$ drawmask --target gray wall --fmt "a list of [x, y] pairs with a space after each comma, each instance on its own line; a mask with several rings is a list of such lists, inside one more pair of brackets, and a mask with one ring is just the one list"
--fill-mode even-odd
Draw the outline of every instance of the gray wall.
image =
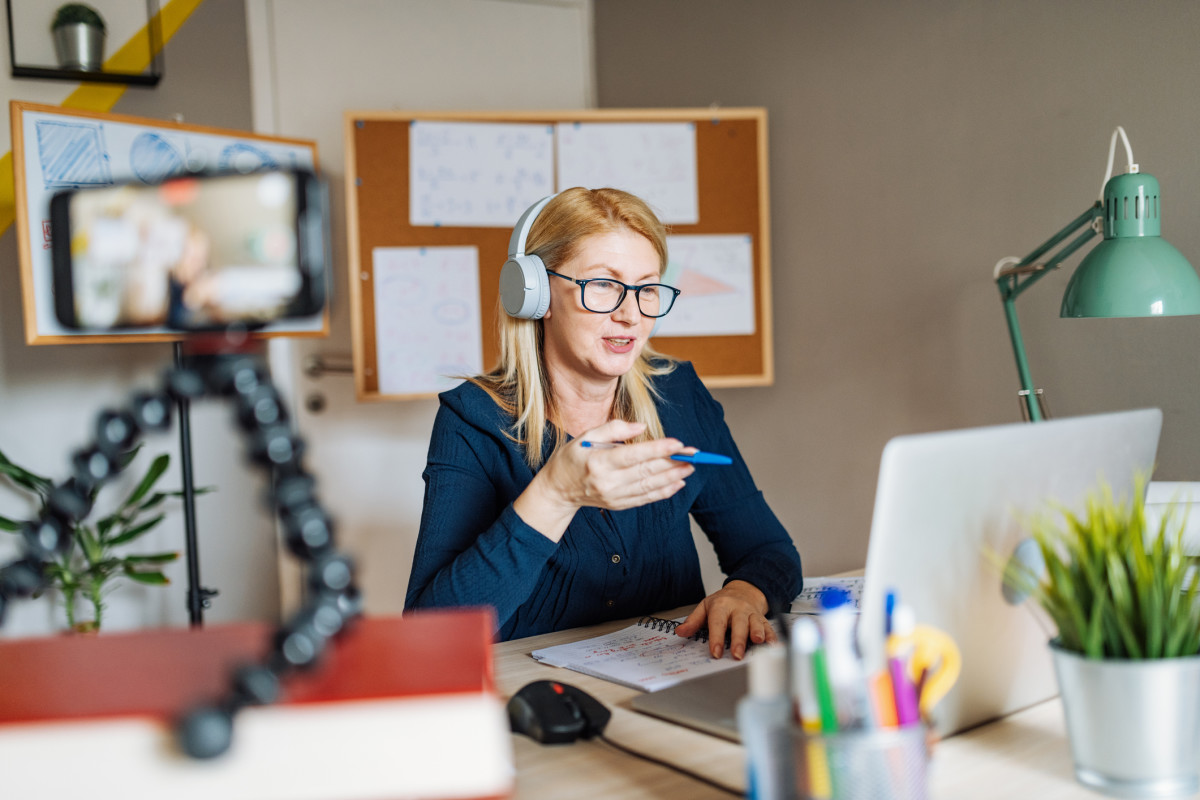
[[[17, 461], [58, 480], [66, 476], [70, 452], [87, 441], [95, 413], [104, 406], [124, 403], [131, 389], [152, 387], [172, 358], [171, 345], [26, 346], [20, 300], [16, 236], [12, 227], [0, 239], [0, 448]], [[216, 493], [197, 500], [203, 584], [221, 590], [206, 620], [275, 619], [279, 607], [273, 523], [258, 510], [260, 479], [243, 465], [242, 447], [230, 423], [230, 413], [219, 404], [205, 402], [194, 407], [192, 423], [197, 485], [216, 487]], [[247, 130], [251, 127], [250, 85], [243, 0], [208, 0], [189, 18], [165, 49], [165, 76], [156, 88], [130, 88], [112, 111], [166, 120], [179, 113], [190, 123]], [[109, 628], [186, 623], [185, 568], [181, 562], [168, 569], [174, 584], [165, 589], [128, 586], [109, 597]], [[43, 600], [18, 604], [1, 632], [7, 636], [51, 630], [61, 621], [59, 609]], [[17, 80], [4, 84], [12, 94], [3, 98], [57, 104], [72, 86], [59, 82]], [[183, 520], [177, 510], [145, 543], [144, 550], [183, 549]], [[170, 452], [174, 463], [161, 488], [179, 487], [177, 432], [148, 439], [147, 453]], [[0, 515], [17, 516], [30, 511], [9, 492], [0, 490]], [[0, 561], [14, 552], [14, 537], [0, 532]]]
[[[810, 576], [860, 566], [864, 560], [880, 452], [887, 439], [901, 433], [1019, 421], [1016, 372], [991, 270], [1000, 257], [1025, 255], [1093, 203], [1101, 187], [1110, 135], [1118, 123], [1128, 131], [1136, 160], [1163, 185], [1164, 237], [1200, 265], [1200, 158], [1197, 154], [1200, 4], [1183, 0], [1138, 3], [1018, 0], [751, 0], [603, 0], [593, 6], [597, 87], [601, 107], [764, 106], [769, 110], [773, 272], [777, 381], [775, 387], [715, 392], [768, 499], [798, 541]], [[1190, 352], [1200, 333], [1200, 317], [1159, 320], [1060, 320], [1057, 305], [1078, 255], [1022, 298], [1018, 306], [1033, 374], [1058, 416], [1157, 404], [1166, 412], [1156, 480], [1193, 480], [1199, 477], [1200, 404], [1194, 401], [1200, 380]]]

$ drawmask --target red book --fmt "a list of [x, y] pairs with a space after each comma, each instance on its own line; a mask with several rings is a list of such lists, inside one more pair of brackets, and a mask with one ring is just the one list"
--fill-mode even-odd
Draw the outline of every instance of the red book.
[[86, 636], [66, 636], [0, 641], [0, 784], [5, 798], [78, 797], [329, 800], [424, 798], [498, 798], [510, 794], [514, 775], [505, 707], [495, 692], [491, 660], [492, 616], [486, 610], [423, 611], [402, 617], [361, 619], [328, 647], [317, 669], [285, 678], [283, 701], [272, 706], [247, 708], [236, 715], [232, 750], [211, 762], [190, 760], [175, 748], [170, 724], [193, 705], [226, 697], [232, 669], [240, 663], [262, 660], [272, 628], [257, 623]]

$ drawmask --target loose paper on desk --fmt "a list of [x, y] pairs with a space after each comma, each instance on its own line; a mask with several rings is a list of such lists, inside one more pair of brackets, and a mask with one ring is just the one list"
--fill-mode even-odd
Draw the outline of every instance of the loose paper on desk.
[[853, 576], [849, 577], [805, 577], [804, 582], [804, 588], [793, 601], [789, 612], [794, 615], [816, 615], [821, 613], [821, 593], [827, 588], [834, 586], [844, 589], [850, 596], [851, 604], [857, 614], [860, 610], [864, 583], [864, 576]]
[[[652, 619], [653, 623], [662, 623], [668, 629], [660, 630], [656, 624], [648, 628], [640, 623], [599, 637], [533, 651], [532, 657], [541, 662], [569, 669], [633, 688], [651, 692], [666, 688], [688, 679], [732, 668], [743, 662], [733, 660], [728, 648], [720, 659], [711, 658], [707, 642], [675, 635], [671, 621]], [[677, 625], [685, 617], [672, 622]]]
[[667, 272], [672, 276], [666, 281], [682, 291], [670, 313], [661, 319], [656, 336], [677, 336], [753, 335], [756, 329], [752, 248], [753, 240], [749, 234], [700, 234], [667, 236], [670, 262]]
[[478, 251], [474, 246], [374, 248], [372, 252], [378, 379], [381, 394], [430, 394], [448, 389], [459, 381], [452, 376], [482, 373], [481, 321], [478, 275]]
[[587, 123], [571, 122], [557, 125], [557, 162], [559, 191], [579, 185], [590, 188], [613, 187], [633, 193], [647, 202], [665, 224], [695, 224], [699, 222], [696, 135], [694, 122], [668, 123]]

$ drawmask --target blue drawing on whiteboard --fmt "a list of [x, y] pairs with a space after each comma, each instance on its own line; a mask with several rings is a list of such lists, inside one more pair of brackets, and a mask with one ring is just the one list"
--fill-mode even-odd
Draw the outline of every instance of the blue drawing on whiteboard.
[[148, 183], [157, 183], [173, 175], [182, 174], [185, 170], [185, 164], [178, 150], [158, 133], [143, 132], [134, 139], [130, 149], [130, 164], [135, 176]]
[[262, 149], [246, 143], [236, 142], [225, 147], [221, 153], [219, 166], [222, 171], [233, 170], [240, 172], [249, 172], [260, 170], [277, 168], [277, 162], [269, 153]]
[[202, 172], [208, 169], [210, 165], [210, 153], [205, 149], [193, 141], [190, 140], [185, 142], [185, 167], [188, 172]]
[[38, 152], [45, 189], [57, 189], [112, 184], [108, 155], [104, 143], [100, 124], [86, 123], [71, 123], [39, 120], [35, 123]]

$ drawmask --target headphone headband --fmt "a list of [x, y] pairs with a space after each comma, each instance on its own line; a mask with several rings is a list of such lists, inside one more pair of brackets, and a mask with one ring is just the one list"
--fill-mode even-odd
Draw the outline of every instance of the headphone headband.
[[510, 238], [508, 253], [509, 259], [525, 255], [525, 250], [527, 238], [534, 222], [542, 210], [556, 195], [550, 195], [540, 200], [528, 208], [519, 219]]

